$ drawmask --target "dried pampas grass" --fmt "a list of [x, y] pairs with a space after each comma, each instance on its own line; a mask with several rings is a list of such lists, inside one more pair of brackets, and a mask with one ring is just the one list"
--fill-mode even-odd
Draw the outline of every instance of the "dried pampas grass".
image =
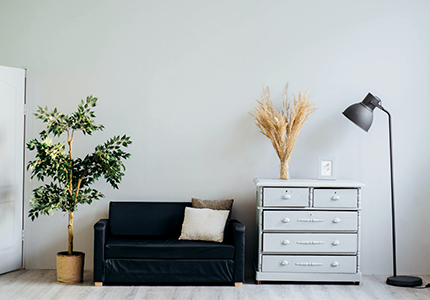
[[256, 100], [260, 106], [254, 107], [255, 114], [249, 113], [255, 118], [255, 122], [261, 133], [270, 139], [280, 160], [281, 164], [280, 179], [289, 179], [288, 170], [288, 163], [296, 141], [304, 124], [312, 113], [316, 110], [315, 103], [309, 102], [308, 90], [303, 94], [301, 89], [297, 97], [293, 94], [293, 105], [288, 99], [288, 83], [285, 90], [286, 98], [284, 104], [284, 108], [277, 112], [275, 110], [272, 102], [269, 87], [265, 90], [263, 85], [261, 96], [261, 101]]

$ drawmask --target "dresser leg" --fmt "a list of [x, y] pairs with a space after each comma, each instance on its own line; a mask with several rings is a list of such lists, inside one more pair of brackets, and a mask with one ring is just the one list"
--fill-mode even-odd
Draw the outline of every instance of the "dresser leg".
[[261, 281], [257, 281], [257, 285], [261, 285]]
[[94, 285], [97, 286], [103, 286], [103, 282], [95, 282]]

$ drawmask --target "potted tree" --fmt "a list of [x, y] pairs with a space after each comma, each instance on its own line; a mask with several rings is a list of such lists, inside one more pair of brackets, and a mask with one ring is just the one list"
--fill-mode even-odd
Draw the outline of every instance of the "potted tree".
[[[103, 125], [96, 125], [94, 121], [95, 117], [93, 109], [97, 104], [97, 98], [89, 95], [84, 102], [82, 99], [76, 111], [67, 116], [56, 109], [49, 111], [47, 107], [39, 107], [35, 116], [46, 124], [46, 129], [40, 132], [40, 139], [32, 139], [27, 144], [27, 148], [31, 151], [36, 150], [35, 160], [28, 162], [27, 169], [31, 169], [31, 180], [35, 177], [42, 182], [48, 179], [47, 183], [33, 190], [32, 198], [30, 202], [30, 209], [28, 215], [32, 221], [40, 215], [49, 215], [56, 211], [61, 211], [68, 214], [68, 251], [57, 253], [57, 281], [64, 283], [82, 282], [83, 276], [84, 253], [73, 250], [73, 224], [74, 214], [79, 204], [89, 204], [104, 197], [102, 193], [90, 187], [97, 180], [102, 177], [116, 190], [126, 170], [122, 160], [128, 159], [130, 154], [121, 150], [132, 143], [129, 136], [115, 136], [101, 145], [96, 146], [94, 152], [88, 154], [82, 158], [72, 158], [72, 147], [75, 132], [80, 131], [85, 135], [91, 135], [96, 131], [105, 129]], [[51, 136], [60, 138], [63, 134], [67, 135], [67, 140], [53, 143]]]

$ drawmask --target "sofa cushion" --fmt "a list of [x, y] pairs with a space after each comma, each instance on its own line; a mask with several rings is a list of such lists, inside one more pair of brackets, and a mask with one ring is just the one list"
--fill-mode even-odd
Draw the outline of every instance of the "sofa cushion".
[[196, 198], [192, 198], [192, 207], [195, 208], [207, 208], [217, 210], [228, 210], [231, 212], [234, 200], [233, 199], [221, 200], [204, 200]]
[[195, 208], [207, 208], [217, 210], [227, 210], [230, 212], [229, 213], [224, 231], [224, 238], [225, 238], [231, 235], [230, 228], [231, 228], [230, 223], [234, 199], [218, 200], [204, 200], [196, 198], [192, 198], [192, 207]]
[[191, 206], [191, 202], [138, 202], [110, 201], [109, 215], [110, 233], [114, 235], [142, 235], [146, 236], [153, 235], [176, 237], [180, 235], [184, 214], [185, 207]]
[[115, 236], [108, 239], [106, 243], [106, 258], [133, 258], [140, 259], [144, 258], [155, 259], [227, 259], [233, 259], [234, 255], [234, 246], [230, 244], [201, 241], [185, 241], [174, 238], [159, 238], [151, 236], [146, 237], [126, 236]]
[[199, 209], [186, 207], [185, 212], [184, 221], [182, 227], [181, 236], [178, 238], [181, 240], [198, 240], [207, 241], [222, 242], [224, 237], [224, 230], [229, 211], [225, 210]]

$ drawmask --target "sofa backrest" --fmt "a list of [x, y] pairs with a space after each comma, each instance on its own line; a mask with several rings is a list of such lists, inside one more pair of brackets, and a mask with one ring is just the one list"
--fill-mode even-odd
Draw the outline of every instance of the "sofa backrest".
[[191, 206], [191, 202], [137, 202], [111, 201], [109, 209], [109, 221], [111, 234], [116, 235], [135, 235], [158, 236], [179, 236], [181, 231], [184, 215], [185, 207]]

